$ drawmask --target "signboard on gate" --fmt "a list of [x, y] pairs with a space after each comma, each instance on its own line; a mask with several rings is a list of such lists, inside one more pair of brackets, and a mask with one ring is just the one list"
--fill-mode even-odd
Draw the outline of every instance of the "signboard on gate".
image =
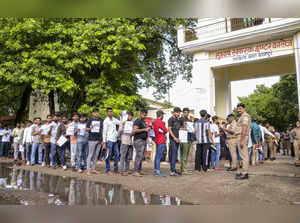
[[258, 43], [239, 47], [226, 49], [212, 52], [208, 55], [214, 66], [219, 66], [252, 61], [269, 58], [293, 54], [294, 52], [293, 40], [290, 38], [285, 39], [271, 41]]

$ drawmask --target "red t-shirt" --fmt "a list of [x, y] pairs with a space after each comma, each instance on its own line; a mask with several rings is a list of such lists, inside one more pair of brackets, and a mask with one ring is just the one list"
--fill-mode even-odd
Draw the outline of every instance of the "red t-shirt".
[[168, 131], [168, 130], [165, 125], [165, 124], [162, 120], [158, 118], [158, 119], [155, 120], [153, 124], [153, 128], [155, 133], [155, 142], [157, 145], [161, 144], [165, 144], [166, 142], [166, 135]]

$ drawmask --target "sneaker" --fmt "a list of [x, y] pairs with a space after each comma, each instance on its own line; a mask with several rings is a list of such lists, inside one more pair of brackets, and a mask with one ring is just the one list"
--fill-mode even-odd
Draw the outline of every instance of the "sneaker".
[[242, 180], [250, 178], [248, 177], [248, 173], [246, 174], [242, 174], [238, 176], [240, 177], [236, 177], [237, 180]]
[[77, 169], [79, 170], [76, 172], [81, 173], [84, 171], [82, 169]]
[[65, 164], [63, 167], [63, 170], [67, 170], [67, 166]]
[[162, 173], [155, 173], [154, 177], [155, 176], [160, 177], [166, 177], [166, 175]]
[[30, 162], [28, 160], [26, 164], [28, 167], [30, 164]]
[[237, 168], [228, 168], [227, 171], [237, 171]]
[[42, 167], [45, 167], [46, 165], [46, 163], [44, 162], [42, 162]]
[[241, 173], [237, 173], [235, 177], [235, 179], [239, 179], [242, 175]]
[[180, 176], [175, 172], [170, 172], [170, 176]]

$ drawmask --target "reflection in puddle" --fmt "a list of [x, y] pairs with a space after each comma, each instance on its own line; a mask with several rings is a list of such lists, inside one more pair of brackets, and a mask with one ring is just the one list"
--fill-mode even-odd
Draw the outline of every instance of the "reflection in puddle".
[[[75, 178], [56, 176], [30, 171], [20, 169], [10, 168], [4, 164], [0, 164], [0, 188], [3, 188], [11, 190], [29, 190], [39, 192], [43, 192], [48, 194], [48, 204], [57, 205], [181, 205], [188, 204], [181, 201], [177, 198], [166, 195], [162, 196], [150, 194], [145, 192], [141, 192], [123, 189], [121, 185], [117, 184], [106, 184], [83, 180]], [[27, 201], [21, 200], [23, 201], [18, 202], [24, 205], [28, 205]]]

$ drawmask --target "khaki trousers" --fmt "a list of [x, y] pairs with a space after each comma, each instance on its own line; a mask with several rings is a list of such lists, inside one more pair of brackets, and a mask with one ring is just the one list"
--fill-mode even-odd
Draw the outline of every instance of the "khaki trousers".
[[257, 154], [256, 148], [256, 144], [252, 146], [251, 162], [252, 165], [255, 165], [256, 161], [256, 152]]
[[300, 140], [294, 140], [294, 144], [292, 145], [294, 145], [295, 159], [296, 164], [300, 164], [299, 155], [300, 148], [299, 150], [300, 144]]
[[231, 167], [233, 168], [237, 168], [237, 138], [231, 138], [233, 139], [228, 139], [228, 144], [232, 160], [232, 162]]
[[266, 142], [266, 145], [264, 153], [265, 157], [266, 160], [268, 157], [268, 152], [269, 150], [270, 158], [275, 158], [275, 154], [277, 153], [274, 153], [274, 145], [273, 141], [269, 141], [271, 142]]
[[241, 155], [242, 163], [243, 166], [242, 171], [239, 167], [239, 165], [237, 166], [238, 170], [237, 172], [240, 173], [244, 173], [242, 174], [248, 173], [249, 165], [249, 161], [248, 144], [248, 137], [246, 137], [245, 143], [242, 148], [241, 146], [240, 148], [240, 142], [241, 138], [240, 135], [237, 139], [237, 141], [240, 157]]

